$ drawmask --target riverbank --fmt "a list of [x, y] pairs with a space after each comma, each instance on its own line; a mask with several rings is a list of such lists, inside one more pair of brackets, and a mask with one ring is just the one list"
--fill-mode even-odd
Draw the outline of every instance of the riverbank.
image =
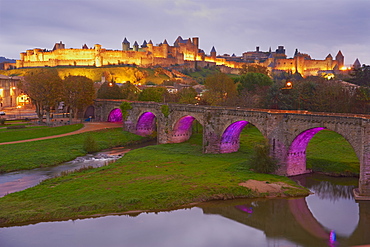
[[[243, 150], [237, 153], [225, 154], [202, 154], [201, 137], [195, 137], [186, 143], [149, 146], [131, 151], [116, 162], [103, 167], [74, 173], [42, 182], [38, 186], [0, 198], [0, 221], [2, 226], [12, 224], [53, 220], [82, 218], [91, 216], [138, 211], [149, 211], [166, 210], [212, 200], [277, 196], [303, 196], [308, 195], [309, 191], [293, 182], [289, 178], [266, 174], [258, 174], [251, 171], [247, 165], [246, 158], [251, 151], [253, 141], [244, 145]], [[280, 184], [280, 191], [260, 191], [254, 188], [241, 185], [249, 180], [255, 180], [268, 185]], [[260, 138], [252, 132], [247, 134], [251, 140]]]
[[[246, 162], [252, 153], [254, 144], [263, 140], [263, 136], [254, 128], [247, 128], [241, 135], [241, 146], [239, 152], [227, 154], [202, 154], [202, 136], [195, 133], [187, 143], [150, 146], [134, 150], [130, 152], [113, 164], [99, 168], [73, 173], [65, 176], [47, 180], [35, 187], [0, 198], [0, 225], [21, 224], [32, 222], [67, 219], [87, 218], [91, 216], [165, 210], [192, 205], [204, 201], [240, 198], [271, 197], [290, 197], [305, 196], [311, 193], [288, 178], [274, 175], [254, 173]], [[327, 143], [317, 144], [320, 150]], [[98, 134], [107, 139], [107, 133]]]

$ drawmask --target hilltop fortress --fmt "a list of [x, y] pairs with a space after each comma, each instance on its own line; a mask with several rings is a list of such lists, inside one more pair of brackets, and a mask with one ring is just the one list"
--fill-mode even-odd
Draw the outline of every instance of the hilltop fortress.
[[89, 48], [85, 43], [81, 49], [69, 48], [65, 48], [65, 44], [61, 42], [55, 44], [53, 50], [39, 49], [33, 49], [20, 53], [20, 60], [16, 61], [16, 68], [32, 67], [79, 66], [93, 66], [98, 67], [110, 65], [136, 65], [140, 67], [150, 67], [157, 66], [168, 67], [176, 65], [180, 65], [192, 68], [199, 67], [213, 66], [215, 65], [220, 66], [221, 70], [228, 73], [237, 73], [239, 68], [244, 64], [254, 64], [263, 66], [268, 68], [269, 72], [279, 72], [283, 71], [293, 73], [299, 72], [302, 76], [318, 75], [323, 72], [338, 73], [344, 65], [344, 57], [340, 50], [334, 59], [330, 54], [323, 60], [314, 60], [307, 54], [300, 53], [297, 49], [293, 58], [287, 58], [284, 47], [280, 45], [275, 51], [261, 52], [258, 46], [255, 51], [244, 52], [242, 56], [228, 55], [217, 56], [214, 46], [208, 56], [199, 47], [199, 38], [195, 37], [183, 40], [180, 35], [171, 47], [166, 40], [157, 45], [153, 45], [152, 41], [146, 42], [145, 39], [141, 46], [135, 41], [133, 45], [125, 38], [122, 43], [122, 50], [111, 50], [103, 48], [100, 44], [96, 44], [93, 48]]

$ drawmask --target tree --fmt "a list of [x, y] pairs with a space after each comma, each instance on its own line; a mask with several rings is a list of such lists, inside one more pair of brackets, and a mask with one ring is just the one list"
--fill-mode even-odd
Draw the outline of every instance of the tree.
[[259, 73], [263, 74], [268, 75], [267, 67], [261, 66], [262, 65], [248, 64], [243, 64], [241, 69], [239, 70], [239, 74], [241, 75], [249, 73]]
[[92, 104], [95, 97], [94, 82], [90, 79], [84, 76], [72, 76], [70, 75], [65, 78], [63, 82], [63, 94], [62, 98], [66, 106], [70, 106], [70, 119], [73, 113], [75, 118], [77, 118], [79, 110], [84, 108]]
[[149, 88], [145, 88], [140, 94], [138, 100], [143, 101], [149, 101], [160, 102], [164, 102], [165, 100], [165, 98], [168, 93], [166, 89], [167, 88], [161, 87], [147, 87]]
[[184, 88], [178, 93], [179, 95], [179, 103], [186, 104], [196, 104], [197, 102], [197, 98], [196, 100], [197, 93], [195, 89], [191, 87], [187, 87], [189, 88]]
[[40, 122], [44, 121], [43, 120], [43, 115], [46, 114], [46, 120], [49, 124], [50, 120], [50, 112], [52, 107], [56, 105], [56, 103], [60, 101], [61, 97], [62, 87], [62, 79], [60, 78], [56, 69], [46, 68], [48, 69], [42, 68], [44, 69], [33, 70], [29, 72], [25, 75], [25, 82], [20, 84], [20, 88], [24, 90], [29, 97], [36, 108], [36, 112]]
[[122, 95], [123, 99], [131, 100], [133, 101], [137, 100], [140, 93], [140, 89], [130, 82], [128, 82], [121, 86]]
[[230, 101], [234, 100], [237, 96], [236, 84], [234, 82], [229, 76], [223, 73], [220, 72], [206, 77], [205, 82], [205, 87], [207, 91], [204, 94], [204, 98], [207, 103], [211, 105], [225, 105]]
[[365, 64], [361, 67], [357, 69], [353, 69], [353, 70], [350, 75], [353, 77], [347, 81], [349, 81], [355, 84], [362, 86], [370, 86], [370, 65], [365, 65]]
[[121, 90], [119, 86], [114, 82], [113, 81], [109, 82], [105, 81], [100, 87], [97, 92], [97, 98], [102, 99], [123, 99], [123, 95]]
[[239, 84], [238, 85], [238, 91], [240, 92], [244, 90], [245, 89], [248, 91], [254, 91], [263, 87], [270, 86], [274, 83], [273, 82], [271, 78], [265, 74], [259, 73], [248, 72], [248, 73], [241, 75], [239, 79], [238, 80]]

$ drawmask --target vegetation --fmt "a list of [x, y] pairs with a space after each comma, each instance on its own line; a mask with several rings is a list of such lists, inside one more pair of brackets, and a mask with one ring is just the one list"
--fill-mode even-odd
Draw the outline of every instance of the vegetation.
[[161, 87], [147, 87], [149, 88], [145, 88], [140, 94], [138, 98], [139, 101], [146, 101], [161, 102], [165, 102], [165, 98], [168, 93], [166, 89], [167, 88]]
[[340, 135], [332, 131], [327, 130], [323, 130], [316, 134], [314, 138], [309, 142], [307, 150], [307, 168], [311, 169], [316, 172], [321, 172], [333, 175], [354, 176], [359, 176], [359, 161], [351, 145]]
[[115, 82], [111, 81], [110, 82], [106, 81], [100, 87], [97, 92], [97, 98], [102, 99], [123, 99], [123, 95], [122, 91], [118, 85]]
[[46, 121], [50, 123], [50, 115], [51, 109], [62, 99], [61, 90], [63, 83], [62, 79], [60, 78], [56, 69], [46, 69], [42, 68], [42, 69], [33, 70], [28, 72], [25, 76], [25, 82], [19, 85], [19, 86], [29, 97], [36, 108], [36, 112], [38, 116], [40, 122], [43, 122], [43, 117], [46, 112]]
[[83, 148], [87, 153], [93, 153], [99, 151], [99, 147], [98, 144], [94, 138], [90, 135], [88, 135], [85, 139], [84, 143]]
[[249, 179], [273, 182], [283, 181], [294, 187], [284, 192], [284, 195], [291, 196], [307, 195], [307, 190], [298, 186], [288, 178], [274, 175], [253, 173], [245, 163], [246, 154], [250, 153], [253, 142], [263, 138], [255, 128], [251, 128], [241, 135], [244, 140], [240, 152], [227, 154], [202, 154], [201, 135], [195, 135], [187, 143], [150, 146], [132, 151], [116, 162], [100, 168], [78, 172], [45, 181], [35, 187], [19, 192], [8, 195], [0, 200], [0, 223], [5, 224], [32, 221], [82, 217], [99, 214], [120, 213], [132, 210], [154, 210], [167, 209], [187, 205], [191, 203], [216, 199], [229, 199], [241, 197], [248, 197], [265, 196], [238, 184]]
[[258, 173], [267, 173], [265, 174], [273, 173], [277, 170], [278, 166], [276, 160], [270, 156], [270, 147], [267, 142], [262, 142], [260, 143], [255, 145], [254, 150], [254, 152], [250, 158], [248, 162], [249, 162], [250, 166], [253, 170], [254, 171]]
[[128, 111], [132, 109], [132, 106], [130, 102], [125, 102], [127, 101], [123, 102], [120, 105], [120, 109], [122, 113], [122, 118], [124, 122], [127, 119], [128, 115]]
[[205, 86], [207, 90], [204, 94], [204, 99], [208, 104], [213, 105], [224, 105], [228, 103], [228, 101], [233, 100], [236, 98], [237, 94], [236, 85], [232, 79], [227, 75], [223, 73], [219, 73], [208, 76], [205, 81]]
[[70, 107], [70, 116], [72, 116], [72, 112], [77, 119], [79, 110], [83, 109], [88, 106], [92, 104], [95, 97], [95, 93], [94, 84], [92, 80], [86, 77], [82, 76], [73, 76], [69, 75], [64, 79], [63, 84], [63, 88], [62, 99], [65, 105]]
[[167, 105], [162, 105], [161, 107], [161, 111], [166, 118], [168, 117], [170, 112], [169, 111], [169, 106]]
[[56, 165], [60, 163], [72, 160], [77, 157], [85, 155], [84, 142], [87, 136], [91, 135], [97, 142], [99, 150], [141, 142], [146, 140], [146, 138], [132, 134], [128, 132], [124, 132], [120, 127], [116, 129], [107, 129], [100, 131], [84, 133], [51, 139], [22, 143], [1, 146], [0, 153], [0, 173], [8, 172], [18, 170], [31, 169], [39, 167], [43, 167]]
[[58, 135], [75, 131], [82, 128], [84, 124], [76, 124], [74, 125], [68, 125], [56, 127], [40, 126], [30, 127], [19, 129], [4, 129], [0, 130], [1, 132], [0, 139], [0, 143], [7, 142], [38, 138], [43, 137], [55, 135]]

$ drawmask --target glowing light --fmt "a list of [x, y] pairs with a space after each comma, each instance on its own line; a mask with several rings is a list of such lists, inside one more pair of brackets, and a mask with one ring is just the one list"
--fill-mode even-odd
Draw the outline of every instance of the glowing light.
[[240, 210], [248, 213], [251, 214], [253, 213], [253, 208], [249, 206], [249, 207], [245, 205], [238, 205], [234, 207]]
[[149, 112], [144, 112], [139, 118], [136, 127], [136, 134], [143, 136], [149, 135], [152, 134], [155, 129], [155, 116], [153, 113]]
[[110, 113], [108, 117], [108, 122], [122, 122], [122, 113], [120, 109], [118, 108], [114, 108], [116, 109], [113, 109]]
[[195, 118], [189, 115], [182, 117], [176, 124], [172, 133], [172, 142], [177, 143], [179, 143], [185, 141], [189, 139], [191, 135], [191, 128], [192, 124], [195, 119]]
[[304, 173], [306, 169], [306, 149], [309, 142], [313, 137], [316, 134], [320, 131], [326, 128], [322, 127], [316, 127], [318, 128], [313, 128], [305, 131], [298, 135], [294, 140], [291, 145], [288, 153], [287, 166], [287, 174], [290, 175], [295, 175]]
[[240, 145], [239, 141], [239, 137], [242, 130], [248, 123], [247, 121], [239, 121], [234, 123], [227, 127], [223, 134], [221, 138], [220, 151], [220, 153], [229, 153], [238, 151]]
[[329, 241], [332, 243], [334, 243], [336, 240], [336, 234], [334, 230], [331, 230], [330, 235]]

